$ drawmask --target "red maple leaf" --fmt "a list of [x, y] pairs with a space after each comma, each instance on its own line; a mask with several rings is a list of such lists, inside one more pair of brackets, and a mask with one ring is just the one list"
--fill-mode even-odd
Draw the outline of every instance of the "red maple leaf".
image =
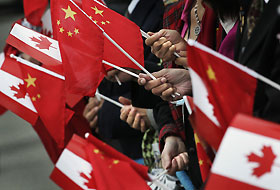
[[252, 175], [255, 175], [256, 177], [260, 177], [266, 173], [267, 173], [271, 172], [271, 168], [276, 157], [276, 156], [273, 152], [271, 146], [263, 146], [261, 150], [263, 154], [262, 156], [259, 156], [254, 153], [251, 153], [251, 154], [247, 156], [249, 162], [255, 162], [259, 163], [259, 166], [253, 169], [253, 171]]
[[50, 47], [57, 49], [55, 47], [51, 46], [52, 44], [46, 37], [40, 36], [39, 39], [35, 37], [31, 37], [30, 39], [34, 42], [39, 43], [35, 45], [37, 46], [35, 47], [38, 47], [40, 49], [45, 49], [49, 50]]
[[81, 174], [80, 172], [80, 176], [88, 181], [89, 182], [85, 182], [84, 185], [85, 185], [89, 188], [87, 189], [96, 189], [96, 186], [94, 180], [93, 173], [93, 169], [90, 174], [91, 178], [90, 178], [82, 172]]
[[26, 94], [26, 92], [25, 88], [23, 84], [19, 84], [18, 87], [18, 88], [14, 86], [11, 86], [10, 88], [11, 90], [17, 92], [13, 95], [18, 99], [23, 98], [25, 98]]

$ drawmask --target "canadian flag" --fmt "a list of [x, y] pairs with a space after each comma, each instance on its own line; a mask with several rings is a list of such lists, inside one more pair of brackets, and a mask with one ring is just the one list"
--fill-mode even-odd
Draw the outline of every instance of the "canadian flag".
[[6, 41], [9, 44], [32, 57], [41, 62], [43, 67], [44, 67], [61, 75], [64, 75], [62, 64], [62, 62], [58, 41], [55, 40], [25, 27], [18, 24], [15, 24], [10, 33]]
[[191, 118], [193, 126], [200, 136], [216, 150], [217, 150], [224, 133], [234, 116], [238, 113], [253, 114], [253, 109], [254, 99], [257, 81], [256, 75], [252, 75], [253, 71], [233, 61], [203, 45], [193, 41], [189, 41], [188, 52], [188, 65], [189, 63], [193, 92], [193, 99], [195, 107]]
[[76, 135], [74, 135], [69, 143], [62, 153], [56, 164], [54, 169], [50, 177], [57, 185], [64, 189], [81, 190], [81, 189], [88, 190], [95, 189], [95, 186], [93, 182], [92, 176], [93, 169], [89, 161], [86, 151], [85, 147], [87, 146], [87, 141]]
[[220, 146], [219, 151], [218, 151], [212, 167], [210, 177], [206, 186], [206, 189], [226, 189], [230, 190], [243, 189], [280, 189], [279, 177], [280, 175], [280, 128], [279, 124], [269, 122], [249, 116], [243, 115], [237, 115], [226, 132]]
[[31, 100], [29, 94], [25, 92], [24, 82], [21, 75], [21, 70], [19, 66], [15, 60], [4, 56], [4, 53], [0, 53], [0, 77], [1, 81], [0, 86], [0, 105], [11, 111], [33, 125], [35, 124], [38, 117], [37, 111], [33, 105]]

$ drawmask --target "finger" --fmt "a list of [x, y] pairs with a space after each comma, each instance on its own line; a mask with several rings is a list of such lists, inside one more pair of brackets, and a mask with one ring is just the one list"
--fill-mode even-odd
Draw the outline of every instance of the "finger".
[[155, 86], [152, 90], [152, 93], [158, 96], [161, 96], [163, 92], [173, 87], [171, 85], [170, 83], [165, 83], [160, 85], [156, 87]]
[[177, 166], [177, 171], [182, 170], [184, 170], [186, 167], [187, 166], [184, 161], [182, 157], [180, 155], [174, 158], [176, 160]]
[[173, 159], [171, 165], [170, 169], [168, 170], [168, 174], [171, 175], [173, 175], [174, 176], [176, 172], [177, 170], [178, 172], [178, 164], [176, 159]]
[[162, 90], [161, 96], [168, 98], [170, 98], [175, 92], [175, 88], [173, 88], [170, 84], [168, 88], [166, 88], [163, 92]]
[[98, 111], [98, 107], [96, 107], [94, 108], [88, 112], [85, 116], [85, 117], [89, 123], [90, 122], [91, 122], [95, 116], [96, 116]]
[[95, 129], [97, 127], [98, 117], [97, 115], [95, 118], [94, 116], [94, 118], [89, 124], [92, 129]]
[[131, 105], [131, 100], [127, 98], [120, 96], [119, 98], [119, 102], [123, 104], [124, 105]]
[[132, 126], [135, 118], [136, 113], [136, 109], [134, 108], [132, 108], [128, 115], [126, 122], [131, 126]]
[[157, 78], [159, 79], [152, 80], [146, 83], [146, 85], [144, 86], [146, 90], [151, 90], [155, 88], [161, 86], [159, 85], [163, 85], [162, 84], [161, 78]]
[[146, 130], [146, 125], [144, 119], [140, 119], [140, 124], [141, 132], [143, 132], [143, 134]]
[[134, 121], [132, 125], [132, 128], [136, 129], [140, 129], [140, 123], [139, 125], [140, 121], [140, 115], [138, 112], [135, 117]]
[[148, 46], [152, 46], [154, 43], [154, 42], [159, 40], [162, 36], [162, 31], [160, 30], [159, 32], [155, 33], [148, 32], [148, 36], [149, 35], [151, 36], [145, 40], [145, 44]]
[[121, 109], [120, 119], [126, 122], [128, 115], [131, 109], [131, 107], [125, 106], [125, 107]]
[[188, 153], [186, 152], [184, 152], [179, 155], [183, 161], [185, 165], [186, 167], [189, 162], [189, 160]]
[[157, 55], [158, 51], [159, 51], [163, 48], [163, 44], [169, 41], [164, 37], [160, 37], [157, 41], [155, 41], [151, 47], [151, 52], [156, 55]]
[[167, 170], [169, 170], [171, 166], [171, 158], [170, 154], [166, 151], [163, 151], [161, 155], [162, 163], [162, 167]]
[[171, 61], [175, 60], [176, 56], [175, 58], [174, 53], [176, 49], [174, 45], [172, 45], [172, 47], [171, 45], [163, 58], [162, 58], [164, 62]]
[[163, 43], [158, 51], [155, 52], [155, 54], [158, 58], [165, 59], [165, 56], [169, 50], [172, 45], [173, 44], [169, 41], [167, 41]]

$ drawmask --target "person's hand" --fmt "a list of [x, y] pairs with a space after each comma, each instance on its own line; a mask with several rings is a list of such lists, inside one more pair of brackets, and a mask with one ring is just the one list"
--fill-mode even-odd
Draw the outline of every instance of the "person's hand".
[[187, 52], [185, 51], [180, 51], [182, 52], [178, 53], [180, 56], [180, 57], [175, 59], [175, 64], [182, 66], [185, 68], [189, 67], [188, 66], [187, 61]]
[[176, 171], [178, 171], [186, 169], [189, 161], [187, 151], [186, 153], [186, 148], [184, 143], [181, 139], [181, 138], [174, 136], [169, 136], [165, 139], [165, 143], [164, 148], [161, 155], [162, 163], [163, 168], [167, 170], [168, 170], [168, 174], [173, 175], [175, 175]]
[[124, 106], [121, 110], [120, 119], [126, 122], [133, 128], [139, 130], [141, 130], [141, 132], [145, 132], [148, 127], [150, 124], [150, 123], [147, 117], [146, 110], [147, 109], [141, 108], [133, 107], [130, 100], [126, 98], [122, 97], [120, 97], [119, 100], [119, 102], [123, 104]]
[[[190, 75], [188, 70], [182, 69], [176, 69], [173, 68], [169, 69], [163, 69], [157, 72], [152, 73], [152, 75], [156, 77], [158, 79], [152, 80], [148, 75], [144, 74], [139, 74], [138, 84], [144, 86], [146, 90], [151, 90], [153, 94], [160, 96], [163, 100], [169, 101], [173, 101], [181, 99], [183, 95], [191, 95], [192, 89]], [[179, 93], [181, 95], [179, 96], [174, 96], [175, 92]]]
[[84, 110], [83, 115], [89, 123], [90, 127], [95, 130], [97, 129], [98, 114], [98, 110], [102, 107], [104, 100], [98, 100], [97, 97], [92, 97], [88, 99], [90, 100], [89, 101], [87, 105], [86, 105]]
[[[106, 76], [105, 77], [106, 79], [111, 81], [112, 82], [117, 82], [115, 76], [117, 76], [119, 78], [120, 82], [125, 82], [133, 80], [136, 80], [136, 78], [128, 74], [123, 72], [116, 69], [114, 69], [109, 71], [108, 71]], [[140, 73], [140, 70], [137, 70], [129, 68], [124, 68], [127, 70], [137, 74]]]
[[174, 52], [186, 51], [186, 42], [176, 30], [173, 30], [163, 29], [156, 33], [149, 32], [147, 33], [151, 36], [145, 40], [146, 45], [151, 46], [151, 49], [152, 53], [156, 55], [156, 56], [164, 61], [171, 61], [175, 60]]

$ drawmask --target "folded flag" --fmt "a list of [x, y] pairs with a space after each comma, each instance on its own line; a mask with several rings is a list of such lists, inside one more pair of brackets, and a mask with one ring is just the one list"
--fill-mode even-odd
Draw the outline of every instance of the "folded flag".
[[44, 35], [34, 31], [21, 25], [16, 23], [13, 27], [7, 39], [7, 43], [21, 51], [27, 54], [42, 63], [42, 67], [46, 68], [57, 73], [61, 75], [64, 75], [63, 67], [62, 66], [62, 61], [59, 46], [57, 41]]
[[54, 38], [58, 40], [63, 62], [66, 79], [66, 87], [68, 91], [77, 94], [94, 96], [96, 89], [103, 77], [102, 70], [103, 69], [102, 65], [104, 41], [102, 32], [78, 6], [71, 1], [65, 0], [52, 0], [51, 3], [52, 23], [53, 27]]
[[200, 136], [216, 150], [218, 149], [221, 140], [225, 131], [235, 114], [239, 113], [252, 114], [256, 87], [257, 79], [250, 74], [250, 70], [239, 64], [196, 42], [192, 42], [188, 47], [188, 65], [189, 63], [193, 92], [193, 99], [195, 107], [192, 116], [193, 126]]
[[25, 17], [26, 18], [28, 22], [34, 26], [41, 26], [41, 18], [44, 13], [46, 8], [48, 5], [48, 0], [23, 0], [24, 11]]
[[[63, 152], [56, 165], [55, 169], [51, 175], [51, 179], [64, 189], [114, 189], [118, 190], [125, 189], [150, 189], [145, 180], [146, 178], [149, 179], [147, 173], [148, 172], [147, 167], [138, 164], [115, 150], [99, 140], [90, 135], [87, 141], [77, 136], [74, 136]], [[98, 143], [96, 145], [92, 142]]]
[[231, 190], [240, 189], [280, 189], [279, 177], [280, 175], [280, 126], [277, 124], [248, 116], [244, 115], [237, 115], [233, 120], [226, 132], [222, 141], [211, 169], [210, 177], [206, 186], [206, 190], [217, 189], [227, 189]]
[[31, 124], [35, 124], [38, 118], [38, 114], [36, 109], [33, 105], [30, 95], [26, 93], [24, 85], [24, 81], [22, 77], [21, 69], [15, 59], [9, 57], [5, 57], [3, 52], [0, 55], [0, 80], [1, 78], [0, 87], [0, 105], [11, 111], [25, 120]]
[[[134, 23], [125, 17], [110, 9], [103, 4], [96, 0], [83, 0], [83, 9], [97, 25], [103, 29], [106, 33], [111, 38], [124, 50], [139, 63], [144, 67], [144, 57], [143, 40], [141, 35], [140, 28]], [[135, 64], [122, 52], [110, 41], [106, 38], [104, 38], [104, 60], [115, 65], [122, 67], [126, 67], [135, 69], [140, 70], [140, 68]], [[107, 71], [112, 68], [107, 65], [104, 65]]]

